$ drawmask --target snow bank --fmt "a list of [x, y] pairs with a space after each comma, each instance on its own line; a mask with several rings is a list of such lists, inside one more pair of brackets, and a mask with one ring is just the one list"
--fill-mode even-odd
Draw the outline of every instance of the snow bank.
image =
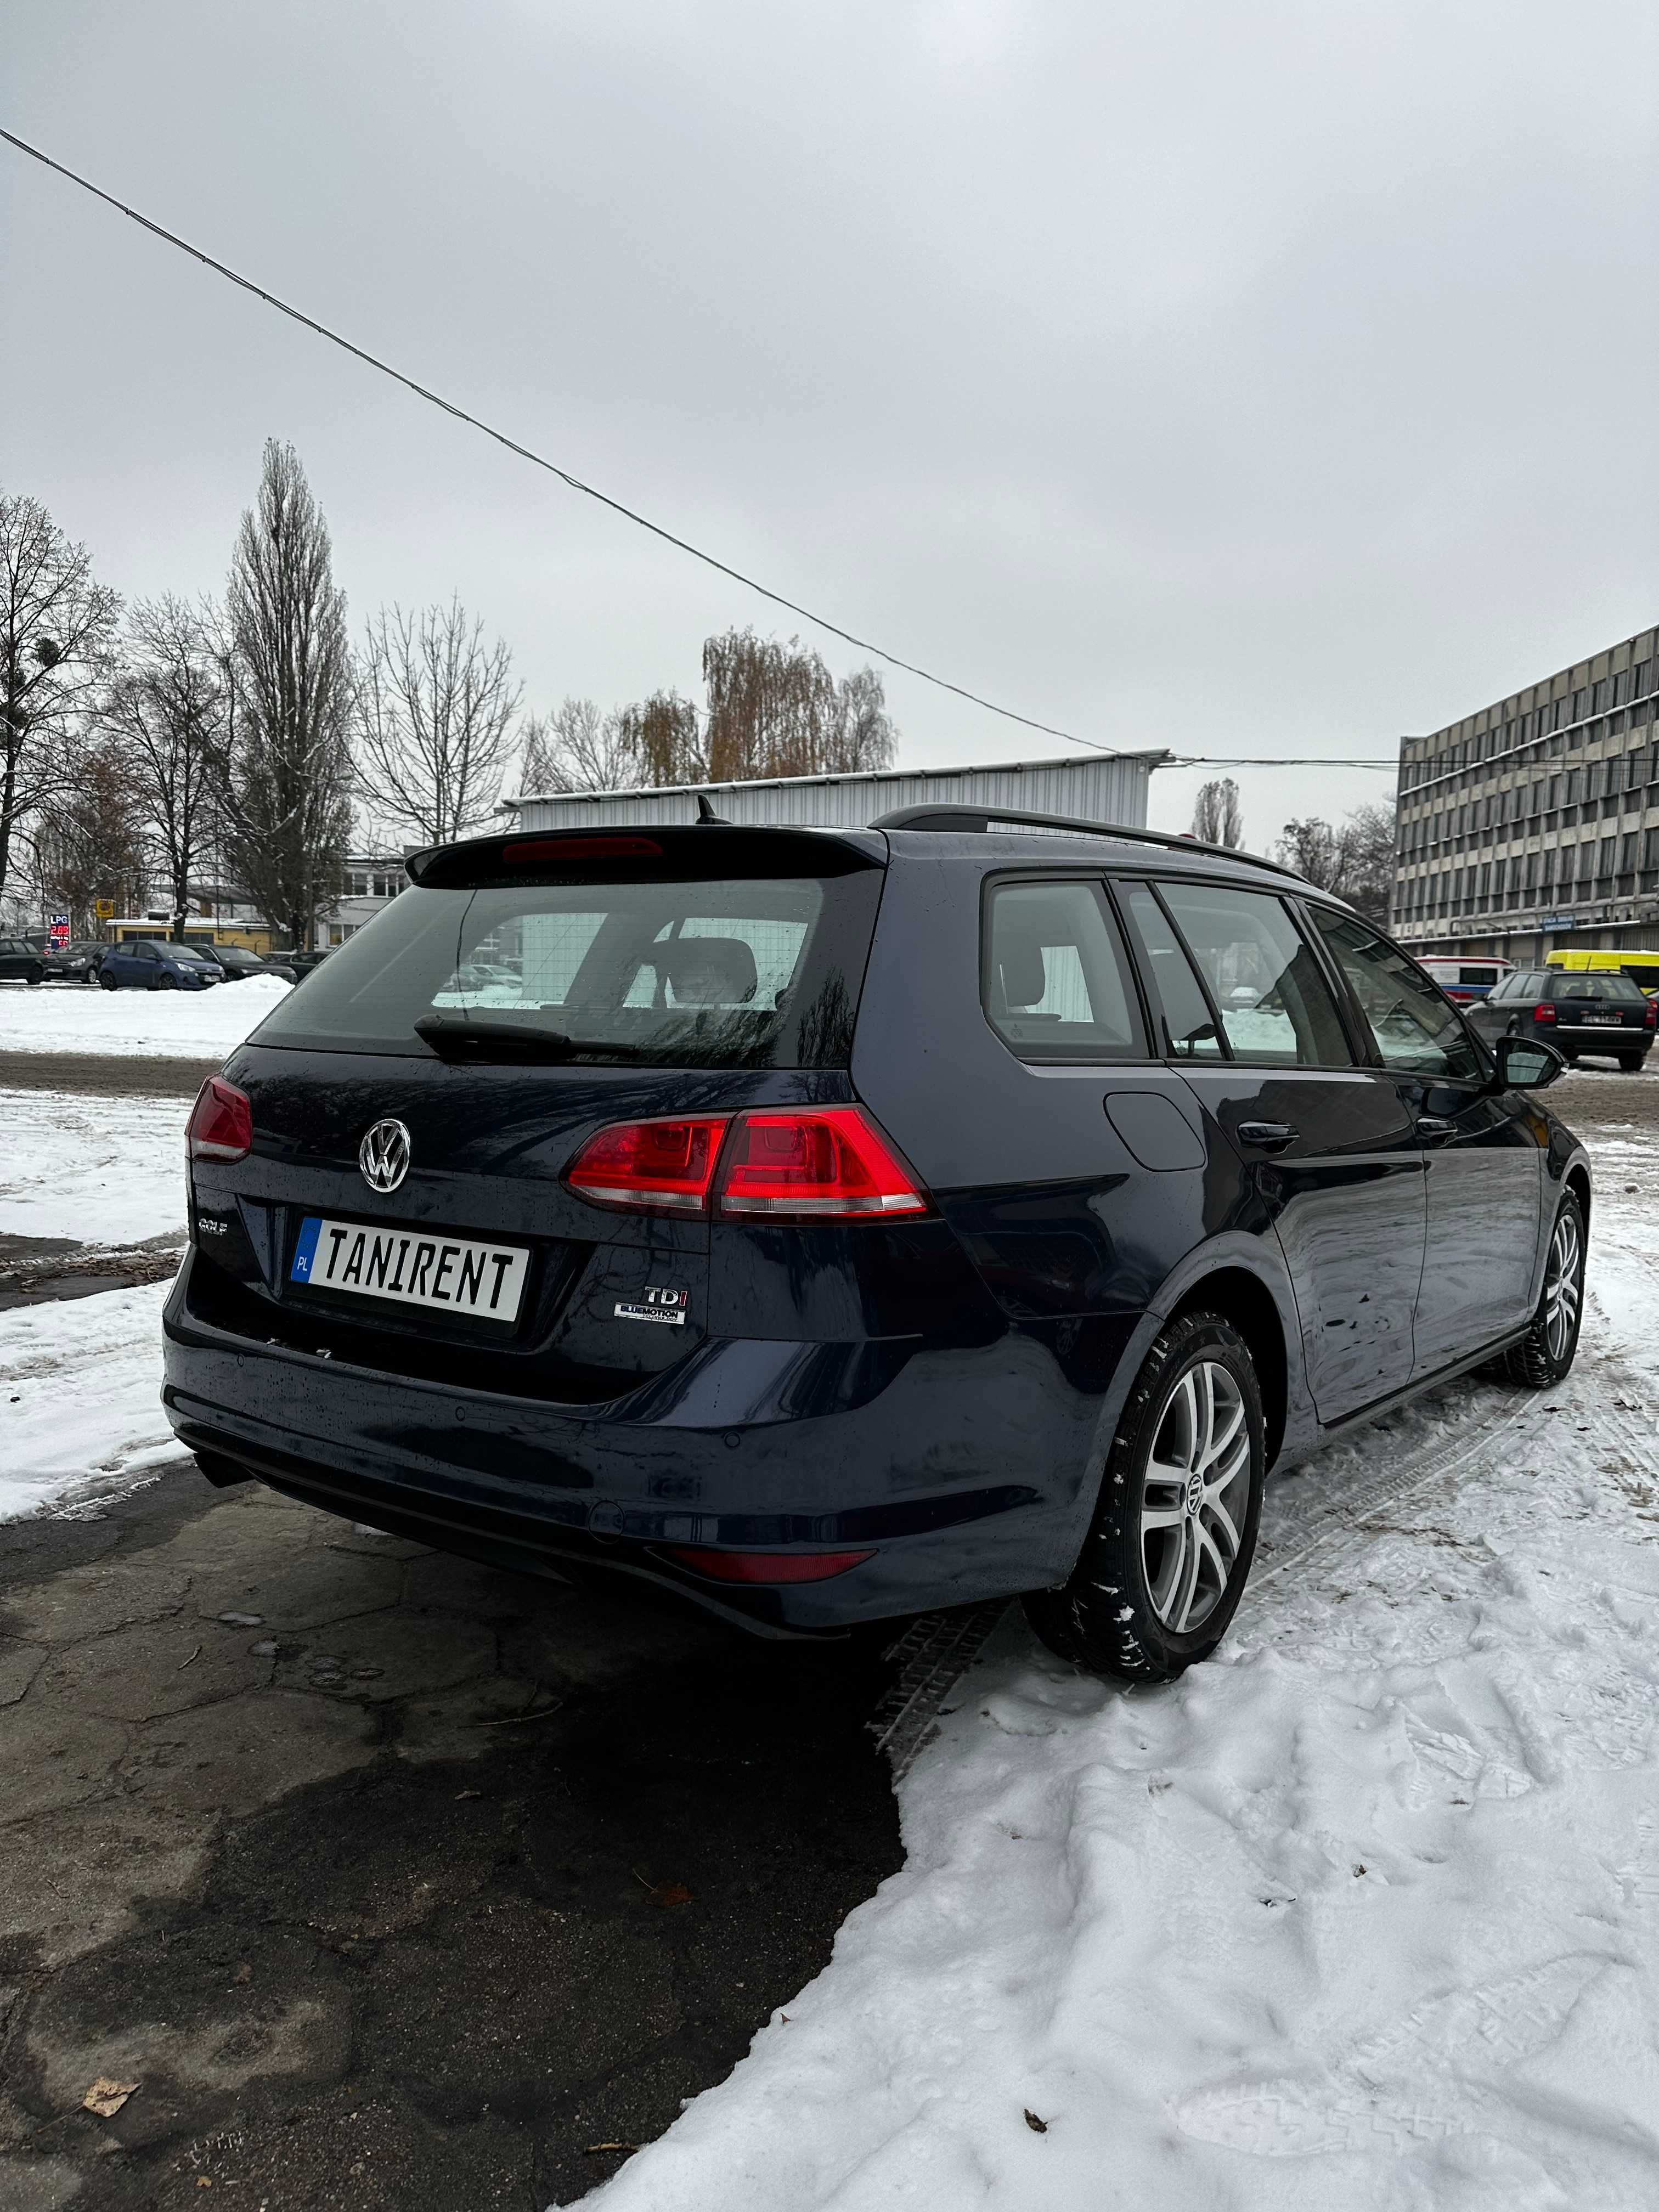
[[183, 1237], [186, 1212], [183, 1131], [190, 1104], [183, 1098], [116, 1097], [0, 1089], [0, 1233], [112, 1244], [134, 1243], [175, 1231]]
[[85, 987], [0, 985], [0, 1050], [223, 1058], [295, 988], [274, 976], [258, 975], [200, 991], [153, 992], [131, 989], [110, 992]]
[[160, 1284], [84, 1300], [49, 1303], [0, 1314], [0, 1522], [56, 1502], [131, 1486], [135, 1476], [179, 1453], [161, 1407], [161, 1314], [169, 1286]]
[[1462, 1472], [1369, 1510], [1337, 1510], [1312, 1555], [1322, 1485], [1344, 1497], [1342, 1462], [1382, 1474], [1455, 1402], [1450, 1393], [1278, 1486], [1272, 1516], [1304, 1529], [1304, 1551], [1251, 1593], [1223, 1655], [1165, 1690], [1122, 1692], [1085, 1680], [1042, 1653], [1018, 1626], [959, 1687], [960, 1704], [901, 1792], [908, 1865], [847, 1921], [829, 1969], [758, 2035], [749, 2058], [599, 2194], [605, 2212], [1098, 2211], [1104, 2205], [1341, 2212], [1533, 2212], [1659, 2203], [1659, 1503], [1651, 1370], [1635, 1381], [1617, 1354], [1651, 1358], [1659, 1303], [1644, 1221], [1613, 1200], [1600, 1208], [1591, 1316], [1575, 1376], [1547, 1400], [1510, 1400]]

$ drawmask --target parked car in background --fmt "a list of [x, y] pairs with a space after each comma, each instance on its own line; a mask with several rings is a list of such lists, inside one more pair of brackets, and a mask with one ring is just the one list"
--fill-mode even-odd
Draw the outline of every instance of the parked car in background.
[[1546, 968], [1566, 973], [1623, 973], [1650, 996], [1659, 994], [1659, 950], [1627, 948], [1616, 950], [1557, 950], [1546, 955]]
[[48, 948], [44, 955], [47, 981], [71, 981], [86, 984], [94, 981], [106, 946], [101, 940], [78, 940], [71, 942], [57, 951]]
[[324, 947], [308, 951], [286, 952], [277, 956], [291, 972], [293, 979], [297, 982], [317, 969], [339, 948]]
[[106, 947], [98, 973], [99, 982], [105, 990], [129, 988], [166, 990], [200, 989], [215, 986], [224, 980], [224, 972], [208, 953], [196, 947], [159, 939], [143, 939]]
[[1659, 1006], [1626, 975], [1611, 972], [1565, 974], [1548, 969], [1516, 972], [1469, 1013], [1473, 1027], [1489, 1041], [1505, 1036], [1532, 1036], [1552, 1042], [1572, 1064], [1583, 1055], [1613, 1057], [1626, 1073], [1640, 1073], [1653, 1045], [1659, 1022]]
[[280, 956], [268, 957], [257, 955], [243, 947], [216, 945], [204, 949], [221, 969], [225, 981], [240, 980], [251, 975], [273, 975], [290, 983], [297, 980], [290, 962]]
[[[1019, 1593], [1040, 1635], [1069, 1661], [1133, 1680], [1166, 1680], [1216, 1649], [1245, 1588], [1267, 1474], [1420, 1390], [1495, 1361], [1530, 1388], [1565, 1376], [1576, 1350], [1591, 1191], [1585, 1152], [1535, 1095], [1563, 1063], [1528, 1035], [1484, 1046], [1436, 984], [1352, 909], [1275, 865], [1151, 833], [935, 806], [840, 830], [726, 826], [496, 836], [415, 854], [409, 888], [279, 1004], [203, 1090], [189, 1120], [191, 1246], [165, 1312], [166, 1410], [211, 1481], [258, 1480], [348, 1518], [527, 1569], [659, 1583], [761, 1633], [809, 1636]], [[457, 981], [475, 961], [514, 972], [517, 1002], [467, 1000]]]
[[1512, 971], [1513, 963], [1501, 957], [1425, 956], [1419, 963], [1455, 1003], [1465, 1006], [1484, 1000]]
[[18, 981], [32, 986], [39, 985], [45, 980], [46, 971], [46, 955], [24, 938], [0, 938], [0, 980]]

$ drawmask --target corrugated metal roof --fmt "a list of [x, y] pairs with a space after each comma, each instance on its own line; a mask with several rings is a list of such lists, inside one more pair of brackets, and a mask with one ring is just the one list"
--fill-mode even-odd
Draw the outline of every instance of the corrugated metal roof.
[[1162, 750], [1135, 753], [969, 767], [884, 770], [872, 773], [703, 784], [650, 790], [533, 794], [505, 802], [524, 830], [694, 822], [701, 796], [729, 822], [846, 828], [864, 826], [882, 813], [922, 804], [1009, 807], [1136, 827], [1146, 825], [1150, 772], [1170, 757]]

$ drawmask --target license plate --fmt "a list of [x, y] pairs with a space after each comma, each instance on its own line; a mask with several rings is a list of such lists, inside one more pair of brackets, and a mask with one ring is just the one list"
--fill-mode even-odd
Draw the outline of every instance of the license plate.
[[290, 1281], [316, 1288], [380, 1301], [434, 1308], [507, 1324], [516, 1318], [528, 1270], [528, 1250], [317, 1217], [303, 1220], [290, 1270]]
[[1622, 1017], [1615, 1013], [1585, 1012], [1581, 1018], [1582, 1021], [1588, 1025], [1622, 1026]]

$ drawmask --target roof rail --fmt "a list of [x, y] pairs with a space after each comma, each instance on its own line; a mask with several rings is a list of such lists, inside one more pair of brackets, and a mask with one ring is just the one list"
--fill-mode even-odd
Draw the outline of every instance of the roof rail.
[[1235, 848], [1214, 844], [1187, 836], [1036, 812], [992, 807], [922, 805], [896, 810], [876, 818], [870, 828], [975, 834], [987, 832], [993, 823], [1037, 826], [1151, 844], [1181, 852], [1194, 852], [1249, 863], [1301, 882], [1306, 879], [1285, 864]]

